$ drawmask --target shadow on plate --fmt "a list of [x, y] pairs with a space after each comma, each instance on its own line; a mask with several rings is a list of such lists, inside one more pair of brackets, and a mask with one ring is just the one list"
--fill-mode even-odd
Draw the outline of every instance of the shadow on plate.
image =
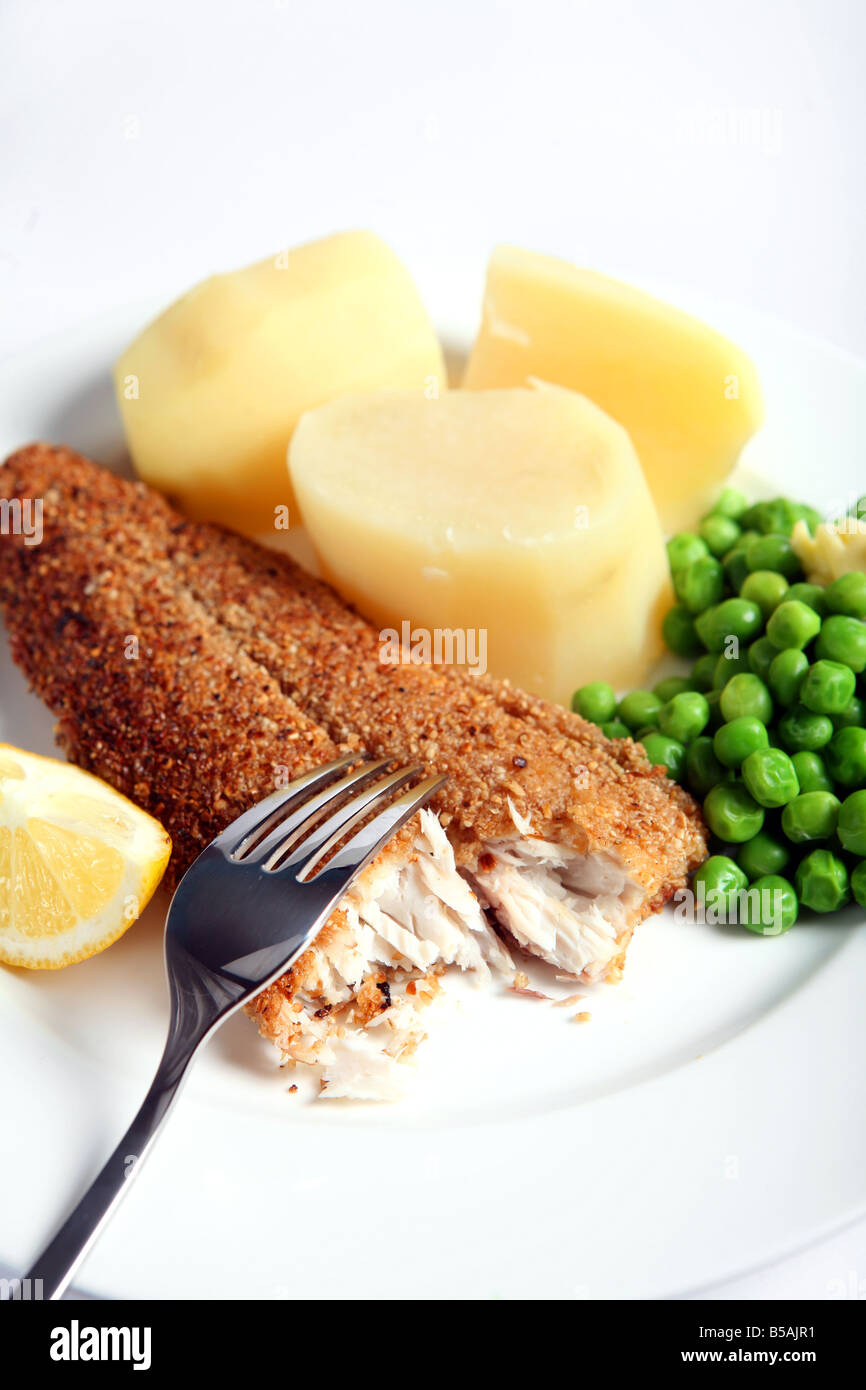
[[110, 372], [100, 373], [59, 403], [46, 417], [45, 436], [48, 443], [63, 444], [97, 460], [113, 471], [129, 477], [133, 476], [131, 466], [125, 445], [121, 421]]
[[458, 387], [461, 383], [468, 360], [468, 354], [464, 345], [460, 345], [448, 340], [442, 340], [442, 349], [445, 362], [449, 387]]

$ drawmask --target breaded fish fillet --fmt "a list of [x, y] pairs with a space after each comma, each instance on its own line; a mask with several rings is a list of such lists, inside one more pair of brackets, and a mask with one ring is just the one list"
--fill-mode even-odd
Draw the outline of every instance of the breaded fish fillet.
[[[103, 778], [162, 820], [175, 846], [166, 879], [172, 886], [204, 846], [239, 813], [282, 784], [346, 751], [282, 692], [279, 685], [183, 587], [169, 558], [152, 533], [153, 515], [165, 508], [160, 499], [64, 452], [37, 448], [21, 452], [0, 469], [0, 498], [42, 498], [44, 537], [37, 546], [16, 535], [0, 536], [0, 599], [15, 659], [58, 719], [58, 739], [72, 761]], [[402, 829], [356, 882], [311, 948], [253, 1007], [264, 1033], [279, 1043], [286, 1057], [317, 1065], [329, 1095], [387, 1095], [396, 1081], [393, 1061], [411, 1051], [424, 1034], [419, 1013], [431, 988], [417, 983], [451, 962], [486, 977], [489, 962], [504, 970], [511, 966], [507, 952], [491, 930], [468, 883], [456, 872], [452, 850], [434, 814], [424, 810]]]
[[[520, 945], [572, 974], [592, 979], [618, 969], [635, 925], [667, 900], [706, 854], [704, 832], [696, 804], [629, 740], [607, 740], [599, 729], [570, 713], [498, 682], [424, 664], [383, 664], [378, 634], [330, 589], [281, 556], [219, 528], [184, 521], [162, 501], [74, 456], [41, 454], [39, 470], [58, 487], [88, 490], [90, 526], [104, 530], [107, 516], [134, 521], [147, 549], [164, 548], [183, 586], [249, 658], [272, 677], [292, 702], [339, 744], [418, 761], [450, 776], [434, 805], [463, 872]], [[23, 478], [34, 469], [32, 450], [10, 461]]]

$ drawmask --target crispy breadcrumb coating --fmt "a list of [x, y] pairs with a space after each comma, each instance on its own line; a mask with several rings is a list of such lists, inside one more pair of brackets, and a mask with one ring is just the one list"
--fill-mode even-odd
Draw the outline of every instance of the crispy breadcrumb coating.
[[[163, 505], [153, 493], [124, 484], [119, 497], [133, 506], [101, 508], [98, 485], [112, 476], [61, 451], [29, 450], [0, 471], [0, 496], [42, 496], [44, 504], [44, 540], [36, 547], [13, 535], [0, 537], [0, 598], [14, 658], [58, 720], [57, 739], [71, 761], [104, 779], [159, 819], [172, 836], [173, 851], [164, 883], [173, 888], [197, 854], [235, 817], [280, 785], [346, 752], [284, 695], [275, 680], [249, 657], [178, 583], [172, 569], [148, 544], [147, 519]], [[321, 930], [314, 945], [250, 1007], [264, 1034], [282, 1042], [291, 1041], [284, 1028], [270, 1029], [273, 1013], [304, 994], [299, 1013], [323, 997], [321, 958], [347, 931], [346, 913], [339, 908]], [[389, 862], [409, 863], [415, 856], [416, 818], [401, 830], [362, 875], [361, 886]]]
[[533, 835], [566, 843], [581, 854], [614, 850], [646, 894], [641, 917], [664, 902], [706, 855], [704, 828], [695, 802], [629, 739], [610, 740], [581, 717], [494, 679], [418, 663], [398, 666], [381, 663], [377, 630], [341, 602], [331, 589], [285, 558], [218, 528], [191, 524], [175, 532], [169, 545], [186, 584], [250, 655], [279, 680], [281, 688], [336, 739], [380, 755], [389, 750], [451, 776], [433, 804], [453, 844], [458, 862], [474, 871], [486, 844], [514, 832], [512, 808], [531, 821]]
[[[488, 850], [521, 833], [582, 856], [612, 856], [623, 865], [638, 896], [629, 902], [623, 949], [635, 924], [665, 902], [706, 854], [705, 834], [696, 804], [630, 740], [607, 740], [599, 729], [568, 712], [492, 679], [423, 664], [383, 665], [378, 634], [330, 589], [285, 558], [218, 527], [186, 521], [148, 487], [123, 481], [68, 450], [35, 445], [14, 455], [4, 468], [6, 495], [44, 497], [48, 566], [53, 548], [66, 547], [74, 576], [44, 570], [22, 546], [13, 547], [21, 571], [5, 564], [3, 592], [17, 656], [50, 703], [60, 707], [66, 745], [75, 740], [63, 720], [64, 681], [32, 673], [38, 663], [16, 618], [15, 588], [38, 585], [57, 618], [58, 594], [68, 596], [76, 572], [90, 576], [95, 560], [85, 561], [87, 549], [154, 572], [151, 606], [156, 640], [166, 643], [160, 679], [171, 685], [190, 664], [183, 661], [183, 630], [199, 634], [203, 623], [245, 705], [234, 716], [235, 757], [245, 766], [248, 744], [261, 751], [265, 743], [257, 721], [269, 718], [270, 702], [282, 700], [308, 725], [295, 726], [302, 741], [422, 762], [426, 770], [450, 774], [434, 805], [463, 868], [484, 878]], [[118, 784], [130, 787], [128, 768], [116, 766], [102, 742], [87, 765]], [[111, 666], [110, 705], [139, 699], [134, 677]], [[158, 769], [150, 765], [135, 783], [159, 805], [166, 799]], [[216, 693], [194, 679], [193, 708], [212, 710], [231, 685]], [[173, 594], [183, 611], [160, 625], [157, 612]], [[80, 645], [74, 658], [75, 680], [83, 657]], [[215, 758], [232, 763], [221, 744]], [[615, 971], [622, 961], [622, 949], [608, 967]], [[138, 607], [124, 621], [141, 621]], [[247, 687], [253, 703], [247, 720]]]

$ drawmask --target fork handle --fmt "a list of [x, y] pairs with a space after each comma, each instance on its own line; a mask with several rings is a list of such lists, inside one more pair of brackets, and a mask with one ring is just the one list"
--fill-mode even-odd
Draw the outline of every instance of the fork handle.
[[26, 1277], [42, 1284], [30, 1283], [36, 1297], [47, 1299], [59, 1299], [84, 1258], [115, 1210], [157, 1137], [180, 1090], [195, 1049], [180, 1059], [167, 1048], [140, 1109], [109, 1159], [52, 1240], [37, 1259]]

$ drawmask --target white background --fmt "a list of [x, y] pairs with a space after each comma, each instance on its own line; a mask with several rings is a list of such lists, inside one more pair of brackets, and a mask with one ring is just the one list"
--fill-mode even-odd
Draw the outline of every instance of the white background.
[[[764, 309], [858, 354], [866, 354], [866, 210], [863, 155], [866, 101], [863, 67], [866, 9], [858, 0], [732, 0], [712, 7], [697, 0], [489, 3], [473, 0], [301, 3], [296, 0], [140, 0], [3, 0], [0, 32], [0, 356], [119, 303], [174, 291], [207, 274], [342, 227], [369, 226], [393, 242], [424, 284], [426, 266], [454, 265], [461, 292], [480, 297], [484, 261], [495, 241], [511, 241], [634, 278], [666, 281]], [[756, 1298], [866, 1296], [866, 1225], [784, 1263], [713, 1292]]]

